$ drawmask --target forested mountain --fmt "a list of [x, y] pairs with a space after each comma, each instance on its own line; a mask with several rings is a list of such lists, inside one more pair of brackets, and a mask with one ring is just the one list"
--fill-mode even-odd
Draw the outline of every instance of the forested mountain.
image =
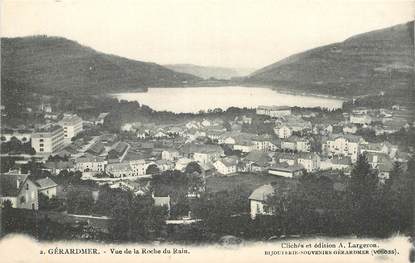
[[118, 56], [101, 53], [70, 40], [58, 37], [34, 36], [35, 37], [1, 38], [1, 64], [2, 86], [6, 93], [16, 92], [15, 88], [23, 88], [34, 92], [50, 94], [56, 92], [66, 92], [82, 94], [100, 94], [104, 92], [116, 92], [133, 89], [144, 90], [150, 86], [174, 86], [192, 83], [200, 79], [193, 75], [175, 72], [157, 64], [132, 60]]
[[384, 91], [405, 97], [410, 92], [413, 96], [414, 86], [414, 21], [407, 23], [350, 37], [342, 42], [324, 46], [293, 55], [278, 62], [258, 70], [245, 79], [245, 83], [268, 85], [285, 88], [295, 91], [323, 94], [344, 96], [372, 94]]

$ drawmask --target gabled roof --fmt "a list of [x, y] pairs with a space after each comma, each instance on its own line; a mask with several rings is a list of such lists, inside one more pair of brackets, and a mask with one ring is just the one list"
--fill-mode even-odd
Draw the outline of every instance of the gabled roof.
[[64, 169], [73, 168], [74, 166], [74, 162], [72, 161], [60, 161], [56, 162], [48, 161], [43, 165], [47, 168], [52, 169]]
[[335, 140], [339, 138], [343, 138], [348, 140], [349, 141], [357, 143], [362, 139], [362, 137], [350, 134], [331, 134], [328, 138], [328, 140]]
[[255, 189], [249, 197], [248, 199], [250, 200], [263, 201], [261, 202], [266, 201], [267, 198], [274, 193], [274, 188], [269, 184], [261, 186], [259, 188]]
[[297, 159], [297, 156], [293, 153], [287, 153], [279, 152], [275, 154], [274, 158], [278, 160], [280, 159], [284, 159], [295, 160]]
[[100, 142], [97, 142], [95, 143], [91, 146], [88, 148], [87, 152], [91, 153], [95, 155], [99, 155], [100, 154], [105, 150], [105, 146]]
[[55, 187], [58, 185], [50, 178], [48, 177], [44, 178], [35, 180], [35, 184], [42, 190], [43, 189]]
[[121, 141], [119, 142], [118, 142], [112, 150], [113, 150], [119, 154], [121, 154], [127, 149], [128, 145], [127, 143]]
[[274, 165], [269, 169], [282, 171], [289, 172], [293, 172], [302, 170], [305, 168], [301, 165], [296, 164], [292, 165], [288, 165], [287, 163], [279, 163]]
[[105, 160], [105, 158], [103, 157], [96, 156], [89, 154], [87, 154], [83, 156], [76, 159], [75, 162], [77, 163], [94, 162], [104, 162]]
[[110, 113], [100, 113], [97, 118], [98, 119], [103, 119]]
[[366, 152], [365, 154], [369, 163], [374, 162], [376, 157], [377, 159], [377, 163], [382, 163], [387, 161], [391, 162], [391, 158], [386, 154], [384, 153], [380, 153]]

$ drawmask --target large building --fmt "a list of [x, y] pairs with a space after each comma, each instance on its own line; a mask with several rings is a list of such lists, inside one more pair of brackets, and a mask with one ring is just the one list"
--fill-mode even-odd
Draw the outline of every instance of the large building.
[[58, 125], [49, 125], [37, 130], [32, 136], [31, 141], [32, 146], [38, 154], [50, 154], [60, 151], [64, 146], [64, 131], [62, 127]]
[[291, 110], [290, 107], [286, 106], [259, 106], [256, 110], [256, 114], [261, 115], [265, 115], [269, 116], [273, 118], [278, 118], [290, 115], [291, 114]]
[[80, 157], [75, 160], [75, 170], [77, 170], [83, 172], [90, 172], [94, 174], [104, 172], [107, 164], [107, 162], [104, 157], [99, 157], [90, 155], [87, 155]]
[[83, 127], [82, 123], [82, 119], [79, 116], [70, 114], [65, 114], [63, 118], [60, 122], [60, 124], [63, 128], [64, 132], [64, 137], [67, 142], [70, 142], [72, 138], [82, 131]]
[[323, 147], [324, 152], [330, 157], [335, 156], [346, 156], [350, 157], [353, 163], [356, 162], [360, 151], [359, 150], [360, 144], [363, 140], [360, 137], [348, 134], [344, 135], [332, 135], [324, 142]]

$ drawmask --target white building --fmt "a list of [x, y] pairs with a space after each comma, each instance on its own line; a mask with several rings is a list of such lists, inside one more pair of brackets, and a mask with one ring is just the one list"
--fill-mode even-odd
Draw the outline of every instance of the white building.
[[343, 133], [346, 134], [354, 134], [356, 133], [358, 129], [356, 125], [350, 124], [349, 125], [345, 125], [342, 130], [343, 130]]
[[83, 128], [82, 119], [78, 116], [74, 114], [65, 114], [63, 118], [60, 122], [60, 124], [63, 128], [64, 132], [64, 137], [66, 142], [70, 143], [71, 139], [75, 136], [80, 132], [81, 132]]
[[310, 152], [311, 146], [311, 145], [310, 141], [306, 138], [300, 137], [294, 135], [290, 137], [282, 140], [281, 141], [281, 149], [285, 150], [303, 152]]
[[350, 170], [352, 166], [352, 163], [350, 157], [345, 157], [341, 156], [339, 157], [334, 157], [330, 159], [329, 158], [327, 159], [322, 160], [320, 164], [320, 169], [323, 170], [330, 170], [328, 169], [335, 170]]
[[180, 156], [180, 154], [177, 150], [173, 149], [165, 149], [167, 150], [163, 150], [161, 154], [162, 160], [166, 160], [173, 161], [179, 158]]
[[252, 152], [250, 151], [256, 150], [256, 146], [257, 147], [254, 142], [246, 140], [241, 141], [235, 142], [234, 146], [233, 144], [233, 149], [245, 153]]
[[284, 177], [288, 177], [290, 178], [299, 176], [303, 174], [303, 166], [295, 164], [293, 165], [292, 165], [277, 164], [268, 169], [268, 173], [272, 175], [282, 176]]
[[372, 122], [372, 118], [369, 115], [365, 114], [351, 114], [350, 117], [350, 123], [357, 124], [366, 125], [371, 123]]
[[298, 164], [303, 166], [307, 171], [308, 172], [312, 172], [320, 169], [320, 164], [321, 160], [318, 154], [314, 153], [301, 153], [298, 155], [297, 162]]
[[268, 197], [274, 194], [274, 189], [271, 185], [267, 184], [269, 185], [264, 185], [254, 190], [250, 196], [249, 197], [250, 207], [250, 211], [251, 219], [255, 219], [257, 215], [272, 215], [273, 213], [272, 209], [266, 204]]
[[51, 154], [60, 150], [64, 147], [64, 131], [62, 127], [58, 125], [49, 125], [37, 130], [36, 132], [32, 134], [31, 143], [32, 146], [38, 154]]
[[48, 197], [49, 198], [55, 197], [57, 194], [57, 186], [58, 186], [51, 178], [47, 177], [45, 178], [39, 179], [35, 181], [36, 186], [37, 184], [38, 189], [38, 193], [42, 194]]
[[222, 159], [215, 162], [213, 165], [218, 172], [223, 175], [229, 175], [233, 174], [237, 172], [237, 169], [238, 159], [234, 157], [226, 157]]
[[136, 176], [144, 175], [146, 174], [146, 170], [148, 166], [148, 164], [144, 161], [146, 160], [130, 160], [129, 163], [132, 170], [133, 175]]
[[291, 114], [291, 110], [290, 107], [286, 106], [259, 106], [256, 110], [256, 114], [261, 115], [265, 115], [269, 116], [273, 118], [277, 118], [289, 115]]
[[329, 137], [323, 145], [323, 149], [325, 153], [329, 156], [349, 156], [354, 164], [356, 162], [359, 154], [360, 153], [359, 148], [360, 143], [364, 141], [360, 137], [347, 134], [348, 135], [334, 135]]
[[303, 138], [299, 138], [296, 142], [296, 150], [299, 152], [310, 152], [311, 146], [310, 141], [307, 139]]
[[130, 177], [134, 176], [134, 174], [133, 170], [131, 166], [128, 162], [124, 162], [120, 163], [113, 163], [106, 165], [105, 172], [106, 170], [106, 173], [111, 175], [117, 178]]
[[257, 150], [266, 151], [276, 151], [279, 147], [279, 143], [271, 138], [270, 136], [263, 135], [261, 136], [257, 136], [253, 138], [252, 137], [252, 141], [255, 145], [255, 149]]
[[278, 126], [274, 128], [274, 132], [280, 139], [285, 138], [287, 138], [291, 136], [292, 135], [292, 131], [291, 128], [286, 125], [281, 125], [283, 126]]
[[80, 157], [75, 160], [75, 170], [77, 170], [83, 172], [87, 172], [100, 173], [105, 171], [105, 166], [107, 165], [107, 161], [102, 157], [98, 157], [90, 155], [86, 156]]

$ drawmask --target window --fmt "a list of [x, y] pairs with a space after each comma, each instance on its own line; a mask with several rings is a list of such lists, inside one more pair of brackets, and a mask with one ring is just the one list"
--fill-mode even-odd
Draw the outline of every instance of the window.
[[43, 143], [38, 146], [43, 147], [44, 147], [44, 144]]
[[39, 142], [44, 142], [44, 139], [39, 139]]
[[42, 148], [39, 149], [41, 153], [42, 152], [45, 150]]
[[21, 196], [20, 198], [20, 202], [21, 204], [25, 203], [26, 200], [24, 196]]
[[26, 190], [29, 190], [29, 184], [26, 184]]

